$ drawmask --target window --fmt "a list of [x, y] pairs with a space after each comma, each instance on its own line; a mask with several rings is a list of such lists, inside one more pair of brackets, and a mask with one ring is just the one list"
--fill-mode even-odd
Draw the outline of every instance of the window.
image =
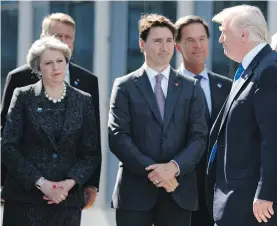
[[[172, 2], [154, 1], [156, 2], [148, 1], [129, 1], [128, 4], [128, 44], [127, 71], [128, 73], [137, 69], [143, 64], [144, 60], [143, 54], [140, 52], [138, 36], [138, 22], [142, 14], [149, 13], [155, 13], [164, 15], [170, 19], [175, 23], [176, 17], [176, 2]], [[174, 55], [171, 61], [171, 65], [175, 65], [175, 57]]]
[[16, 68], [17, 64], [17, 53], [18, 31], [18, 4], [15, 2], [2, 2], [1, 11], [1, 22], [2, 20], [1, 27], [1, 82], [1, 95], [3, 90], [7, 74], [12, 70]]

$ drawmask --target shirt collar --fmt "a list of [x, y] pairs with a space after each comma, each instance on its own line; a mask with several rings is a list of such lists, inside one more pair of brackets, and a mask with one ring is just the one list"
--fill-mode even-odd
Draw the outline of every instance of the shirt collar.
[[[194, 77], [197, 75], [189, 71], [185, 68], [183, 63], [181, 63], [180, 68], [180, 72], [185, 75], [192, 76], [190, 77]], [[205, 67], [203, 71], [200, 73], [198, 74], [202, 76], [203, 76], [204, 79], [209, 80], [209, 77], [207, 72], [207, 68]]]
[[66, 73], [69, 73], [69, 62], [66, 66]]
[[171, 68], [169, 64], [168, 67], [164, 70], [161, 72], [160, 73], [151, 68], [145, 63], [144, 62], [144, 66], [143, 64], [144, 69], [146, 72], [150, 80], [154, 79], [157, 74], [163, 74], [163, 76], [167, 79], [169, 79], [170, 69]]
[[244, 69], [245, 70], [250, 64], [255, 57], [266, 45], [266, 43], [261, 43], [259, 44], [247, 53], [245, 57], [244, 57], [242, 61], [242, 65]]

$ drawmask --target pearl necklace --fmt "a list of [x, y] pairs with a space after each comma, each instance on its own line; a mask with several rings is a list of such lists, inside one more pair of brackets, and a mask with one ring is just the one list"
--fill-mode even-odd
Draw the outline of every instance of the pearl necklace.
[[63, 87], [64, 85], [63, 91], [60, 97], [60, 98], [57, 99], [55, 98], [50, 97], [48, 93], [45, 91], [45, 96], [48, 100], [53, 102], [54, 103], [60, 102], [65, 98], [66, 94], [66, 86], [64, 82]]

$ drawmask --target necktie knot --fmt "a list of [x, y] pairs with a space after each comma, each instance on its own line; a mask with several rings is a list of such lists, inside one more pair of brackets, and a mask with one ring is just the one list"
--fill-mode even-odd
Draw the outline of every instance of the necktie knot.
[[200, 80], [204, 77], [201, 75], [195, 75], [194, 78], [200, 81], [202, 81]]
[[237, 81], [241, 76], [244, 71], [244, 69], [241, 63], [238, 68], [234, 77], [234, 81]]
[[156, 83], [161, 84], [162, 78], [163, 78], [163, 74], [157, 74], [156, 77]]

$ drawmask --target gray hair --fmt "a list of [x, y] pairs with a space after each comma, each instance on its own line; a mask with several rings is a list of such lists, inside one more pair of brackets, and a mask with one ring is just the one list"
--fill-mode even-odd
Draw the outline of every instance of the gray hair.
[[30, 68], [37, 74], [40, 75], [40, 57], [43, 52], [48, 49], [58, 50], [62, 52], [65, 58], [67, 64], [69, 62], [71, 55], [71, 51], [68, 46], [56, 38], [52, 36], [46, 36], [42, 38], [35, 41], [32, 45], [28, 52], [27, 57], [27, 63]]
[[237, 28], [240, 29], [244, 29], [248, 31], [250, 36], [250, 39], [255, 42], [265, 42], [269, 43], [269, 34], [266, 21], [261, 11], [258, 7], [247, 5], [238, 5], [240, 6], [229, 7], [231, 8], [226, 8], [219, 13], [213, 17], [212, 21], [215, 22], [222, 24], [223, 21], [230, 22]]

